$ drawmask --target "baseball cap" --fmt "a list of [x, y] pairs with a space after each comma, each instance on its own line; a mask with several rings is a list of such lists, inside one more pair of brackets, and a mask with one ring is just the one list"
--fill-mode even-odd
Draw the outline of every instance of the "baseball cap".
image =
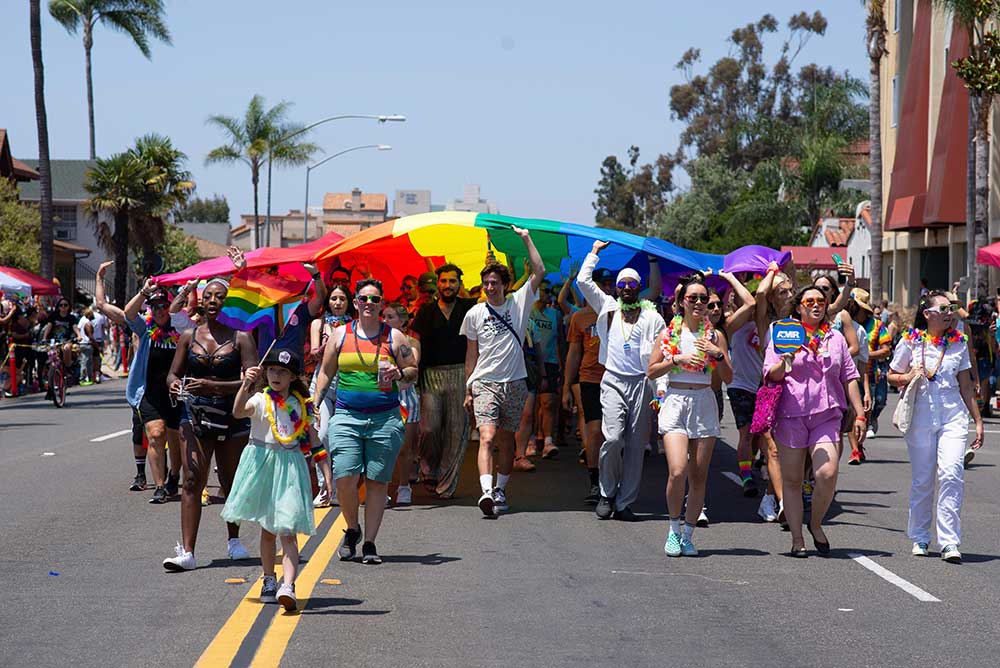
[[287, 369], [297, 376], [301, 372], [302, 362], [301, 356], [292, 350], [284, 348], [272, 348], [265, 357], [260, 366], [276, 365]]
[[604, 268], [599, 268], [594, 271], [592, 275], [593, 280], [595, 283], [599, 283], [608, 282], [613, 280], [613, 275], [610, 269]]

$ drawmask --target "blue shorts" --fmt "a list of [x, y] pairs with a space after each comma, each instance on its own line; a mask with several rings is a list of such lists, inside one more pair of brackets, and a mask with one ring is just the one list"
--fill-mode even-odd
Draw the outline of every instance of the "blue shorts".
[[328, 433], [335, 478], [364, 474], [369, 480], [386, 483], [391, 481], [396, 460], [402, 446], [404, 433], [403, 422], [398, 408], [376, 413], [365, 413], [337, 407], [336, 413], [331, 417]]

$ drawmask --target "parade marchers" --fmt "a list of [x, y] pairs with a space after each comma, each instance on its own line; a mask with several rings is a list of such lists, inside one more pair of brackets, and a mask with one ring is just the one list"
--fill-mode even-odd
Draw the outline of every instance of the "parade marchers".
[[[519, 281], [489, 253], [477, 287], [465, 288], [460, 268], [446, 264], [430, 275], [404, 277], [398, 298], [388, 302], [381, 282], [352, 268], [338, 267], [325, 276], [307, 264], [314, 286], [259, 364], [255, 337], [217, 321], [230, 285], [225, 277], [212, 278], [198, 293], [192, 280], [175, 294], [149, 280], [123, 309], [106, 302], [100, 269], [94, 314], [77, 318], [64, 298], [52, 308], [3, 300], [0, 325], [13, 343], [56, 340], [64, 361], [85, 382], [100, 379], [100, 354], [75, 359], [74, 341], [99, 353], [114, 325], [134, 335], [126, 398], [134, 413], [135, 490], [146, 489], [148, 462], [157, 505], [181, 492], [181, 540], [163, 567], [174, 572], [193, 569], [202, 498], [215, 457], [229, 535], [228, 556], [236, 561], [250, 556], [239, 536], [242, 521], [259, 524], [263, 574], [260, 600], [295, 609], [296, 535], [314, 533], [313, 508], [339, 503], [347, 525], [338, 555], [353, 560], [360, 542], [363, 564], [382, 564], [375, 542], [387, 504], [410, 505], [414, 481], [443, 498], [454, 496], [471, 426], [478, 430], [479, 512], [491, 520], [518, 503], [508, 488], [513, 474], [535, 471], [531, 457], [557, 457], [575, 430], [581, 444], [581, 504], [593, 505], [597, 520], [634, 521], [644, 459], [654, 447], [667, 457], [665, 496], [668, 515], [663, 548], [668, 557], [695, 556], [694, 527], [708, 523], [705, 501], [708, 467], [724, 414], [724, 385], [739, 433], [736, 474], [748, 499], [764, 491], [757, 512], [765, 522], [778, 522], [791, 533], [790, 556], [807, 557], [803, 524], [820, 556], [849, 537], [826, 534], [822, 520], [834, 497], [845, 435], [850, 445], [849, 465], [865, 463], [865, 439], [876, 437], [889, 383], [903, 393], [892, 421], [905, 435], [912, 471], [908, 531], [913, 555], [929, 555], [934, 519], [941, 558], [960, 563], [963, 470], [984, 440], [980, 403], [989, 397], [995, 355], [996, 309], [989, 304], [971, 304], [972, 318], [949, 292], [924, 292], [910, 328], [856, 285], [850, 264], [800, 287], [773, 262], [761, 277], [720, 273], [725, 289], [710, 288], [709, 273], [696, 271], [666, 286], [655, 271], [645, 278], [632, 268], [596, 268], [607, 242], [595, 242], [574, 280], [552, 287], [529, 233], [515, 227], [529, 259]], [[793, 352], [775, 349], [775, 323], [791, 317], [802, 325], [806, 343]], [[15, 361], [26, 386], [46, 376], [43, 360], [19, 353]], [[276, 543], [283, 545], [283, 583], [275, 578]], [[246, 271], [242, 252], [232, 250], [233, 274]], [[977, 433], [967, 446], [970, 416]]]

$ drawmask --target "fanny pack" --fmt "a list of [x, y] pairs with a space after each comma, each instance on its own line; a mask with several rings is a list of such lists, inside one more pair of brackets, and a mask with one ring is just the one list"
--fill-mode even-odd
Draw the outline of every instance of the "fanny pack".
[[232, 422], [231, 412], [218, 407], [212, 403], [201, 403], [205, 398], [199, 398], [189, 404], [188, 409], [194, 434], [201, 440], [223, 441], [227, 439]]

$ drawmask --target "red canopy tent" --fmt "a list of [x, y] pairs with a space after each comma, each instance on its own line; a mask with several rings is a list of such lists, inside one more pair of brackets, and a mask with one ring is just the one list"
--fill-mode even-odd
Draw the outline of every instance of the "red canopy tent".
[[977, 263], [996, 267], [1000, 268], [1000, 242], [998, 242], [978, 249], [977, 254]]
[[48, 281], [40, 276], [28, 271], [4, 266], [0, 266], [0, 271], [9, 275], [30, 285], [33, 295], [52, 296], [60, 295], [62, 291], [58, 284], [53, 281]]

